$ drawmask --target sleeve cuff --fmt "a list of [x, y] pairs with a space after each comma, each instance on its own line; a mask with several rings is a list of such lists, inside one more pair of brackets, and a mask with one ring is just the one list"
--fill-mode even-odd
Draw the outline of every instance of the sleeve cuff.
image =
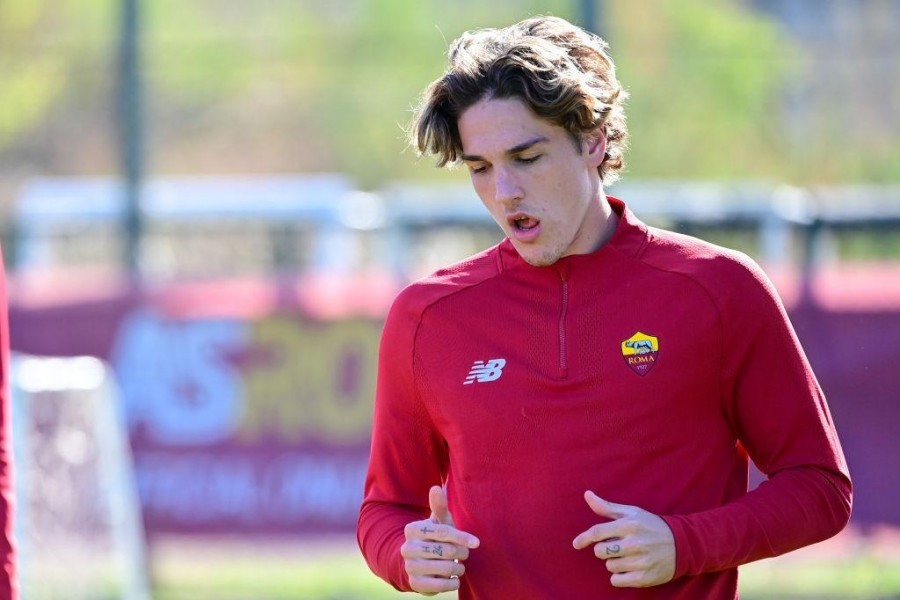
[[683, 517], [671, 515], [659, 515], [669, 527], [673, 535], [675, 547], [676, 561], [675, 571], [673, 580], [690, 574], [690, 557], [692, 556], [687, 539], [687, 533]]

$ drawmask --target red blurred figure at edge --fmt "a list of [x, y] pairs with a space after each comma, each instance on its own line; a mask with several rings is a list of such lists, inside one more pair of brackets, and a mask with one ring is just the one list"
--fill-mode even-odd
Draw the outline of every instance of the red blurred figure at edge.
[[2, 251], [0, 249], [0, 531], [0, 586], [0, 600], [18, 600], [18, 589], [16, 581], [15, 556], [13, 537], [12, 503], [14, 494], [12, 469], [11, 412], [9, 358], [10, 353], [5, 269], [3, 268]]

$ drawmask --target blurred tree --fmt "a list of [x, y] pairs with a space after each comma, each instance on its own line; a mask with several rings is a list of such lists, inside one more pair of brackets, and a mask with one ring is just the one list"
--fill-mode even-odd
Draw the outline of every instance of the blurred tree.
[[42, 117], [58, 90], [63, 67], [53, 56], [38, 56], [36, 60], [20, 67], [12, 61], [29, 51], [28, 47], [34, 40], [42, 14], [39, 5], [22, 2], [8, 2], [0, 5], [0, 39], [3, 45], [0, 55], [0, 78], [3, 87], [0, 96], [0, 149], [10, 144], [21, 132], [26, 130]]
[[[396, 178], [460, 179], [419, 160], [406, 148], [404, 130], [421, 90], [444, 70], [446, 45], [465, 29], [505, 25], [530, 15], [548, 13], [574, 19], [581, 3], [574, 0], [520, 0], [498, 3], [470, 0], [264, 0], [249, 3], [232, 0], [144, 0], [148, 173], [248, 173], [338, 171], [350, 174], [364, 187], [373, 188]], [[899, 181], [896, 124], [864, 135], [841, 135], [853, 129], [852, 115], [842, 115], [830, 85], [828, 99], [812, 98], [819, 88], [809, 83], [810, 64], [822, 57], [805, 51], [774, 21], [750, 9], [745, 0], [604, 0], [601, 29], [609, 35], [620, 76], [631, 95], [628, 110], [631, 141], [626, 178], [765, 178], [797, 181]], [[7, 174], [107, 174], [117, 172], [113, 102], [117, 3], [88, 0], [6, 0], [0, 3], [0, 156]], [[790, 119], [806, 106], [834, 105], [828, 115], [812, 119], [800, 137]]]
[[779, 147], [780, 129], [779, 93], [791, 75], [799, 51], [774, 23], [732, 1], [707, 2], [700, 0], [654, 0], [637, 3], [618, 0], [610, 12], [615, 16], [613, 52], [618, 61], [619, 75], [631, 93], [628, 109], [631, 147], [626, 159], [629, 164], [629, 178], [781, 178], [790, 175], [785, 148]]
[[48, 172], [67, 171], [67, 165], [76, 164], [90, 157], [93, 161], [113, 165], [111, 150], [98, 160], [97, 147], [111, 148], [112, 135], [102, 125], [112, 125], [108, 114], [96, 110], [97, 105], [108, 107], [110, 97], [103, 97], [104, 102], [96, 103], [96, 94], [110, 95], [112, 76], [106, 74], [113, 60], [112, 43], [115, 33], [113, 11], [116, 7], [90, 0], [69, 0], [59, 3], [24, 0], [8, 0], [0, 4], [0, 151], [9, 169], [37, 160]]
[[435, 0], [349, 0], [290, 2], [224, 3], [208, 0], [189, 3], [161, 2], [151, 3], [149, 58], [151, 84], [155, 90], [154, 121], [160, 124], [158, 143], [166, 148], [178, 146], [192, 158], [159, 156], [159, 168], [168, 171], [200, 166], [202, 171], [219, 170], [226, 165], [253, 163], [265, 159], [269, 170], [299, 171], [324, 170], [348, 172], [365, 188], [416, 172], [411, 156], [401, 156], [406, 145], [403, 132], [418, 92], [442, 71], [448, 38], [472, 27], [499, 26], [545, 10], [568, 17], [571, 0], [520, 1], [513, 3], [488, 3], [465, 0], [451, 4]]
[[40, 3], [21, 1], [0, 3], [0, 91], [0, 150], [10, 145], [22, 134], [35, 126], [42, 119], [59, 94], [69, 73], [73, 56], [68, 54], [45, 52], [46, 44], [53, 39], [54, 31], [58, 26], [51, 11]]

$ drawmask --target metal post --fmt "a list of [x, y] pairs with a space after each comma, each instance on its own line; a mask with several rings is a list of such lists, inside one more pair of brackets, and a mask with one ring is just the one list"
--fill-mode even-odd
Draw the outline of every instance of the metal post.
[[579, 24], [585, 29], [601, 36], [607, 41], [608, 29], [605, 22], [605, 12], [603, 4], [603, 0], [577, 0], [577, 11]]
[[596, 24], [595, 5], [593, 0], [577, 0], [577, 5], [578, 21], [580, 26], [585, 29], [592, 32], [596, 31]]
[[800, 296], [801, 302], [814, 303], [813, 283], [815, 278], [817, 264], [820, 257], [819, 252], [825, 224], [822, 218], [817, 215], [804, 227], [802, 267], [801, 268], [801, 285]]
[[139, 23], [139, 0], [123, 0], [121, 7], [121, 24], [119, 54], [118, 117], [119, 140], [123, 182], [124, 200], [123, 226], [125, 235], [125, 264], [133, 282], [139, 282], [141, 277], [139, 256], [142, 230], [141, 197], [143, 160], [142, 153], [142, 122]]

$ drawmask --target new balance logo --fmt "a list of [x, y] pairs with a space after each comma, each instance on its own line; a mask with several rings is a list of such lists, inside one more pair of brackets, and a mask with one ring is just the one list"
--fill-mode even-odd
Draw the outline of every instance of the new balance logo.
[[499, 358], [490, 360], [486, 362], [479, 360], [474, 362], [473, 366], [463, 384], [471, 384], [475, 382], [485, 383], [499, 379], [506, 364], [505, 359]]

